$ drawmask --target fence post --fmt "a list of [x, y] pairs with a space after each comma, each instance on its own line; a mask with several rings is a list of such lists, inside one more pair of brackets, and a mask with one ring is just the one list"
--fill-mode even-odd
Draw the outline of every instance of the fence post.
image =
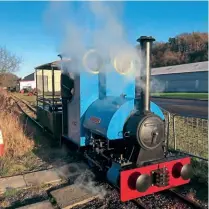
[[174, 150], [178, 149], [177, 148], [176, 140], [176, 136], [175, 129], [176, 131], [175, 117], [176, 116], [174, 113], [173, 118], [173, 130], [174, 144]]
[[168, 111], [168, 116], [167, 129], [167, 140], [166, 138], [167, 142], [166, 140], [167, 153], [168, 152], [169, 146], [169, 138], [170, 130], [169, 132], [170, 126], [170, 120], [171, 116], [169, 112]]

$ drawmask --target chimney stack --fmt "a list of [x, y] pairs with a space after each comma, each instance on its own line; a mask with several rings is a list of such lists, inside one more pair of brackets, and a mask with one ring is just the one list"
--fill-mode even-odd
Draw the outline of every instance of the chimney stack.
[[[143, 59], [145, 59], [144, 62], [144, 66], [146, 71], [141, 73], [142, 75], [142, 77], [136, 77], [136, 81], [135, 94], [136, 100], [140, 98], [141, 98], [141, 102], [140, 102], [142, 106], [141, 107], [144, 111], [145, 112], [149, 112], [150, 110], [150, 88], [151, 62], [150, 64], [151, 56], [151, 50], [153, 41], [155, 41], [154, 37], [142, 36], [136, 40], [138, 41], [136, 42], [140, 42], [142, 54]], [[136, 102], [136, 108], [139, 109], [139, 102]], [[145, 84], [144, 88], [138, 86], [142, 86], [141, 83]]]

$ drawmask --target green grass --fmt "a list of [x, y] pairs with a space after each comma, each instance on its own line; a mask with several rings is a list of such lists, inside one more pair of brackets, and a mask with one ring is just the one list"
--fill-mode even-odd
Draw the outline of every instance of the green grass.
[[166, 97], [176, 98], [189, 99], [203, 99], [208, 100], [208, 93], [152, 93], [151, 96]]

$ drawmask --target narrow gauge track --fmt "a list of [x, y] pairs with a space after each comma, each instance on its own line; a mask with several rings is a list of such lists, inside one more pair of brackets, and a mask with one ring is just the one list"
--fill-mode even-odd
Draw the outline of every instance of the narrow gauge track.
[[[166, 190], [168, 191], [159, 192], [161, 193], [151, 195], [151, 196], [139, 198], [130, 201], [133, 202], [138, 208], [145, 209], [155, 209], [159, 208], [176, 209], [177, 207], [176, 207], [172, 205], [172, 201], [166, 201], [167, 197], [170, 196], [170, 199], [179, 199], [179, 202], [181, 202], [180, 207], [179, 205], [177, 209], [205, 209], [204, 207], [188, 198], [178, 193], [173, 190]], [[36, 110], [23, 100], [13, 95], [10, 96], [13, 98], [17, 105], [24, 114], [33, 121], [33, 122], [44, 130], [44, 127], [37, 121], [36, 116]], [[119, 188], [115, 188], [118, 190], [119, 192]], [[112, 184], [110, 186], [113, 188]], [[158, 194], [159, 195], [161, 196], [159, 198]], [[151, 204], [149, 203], [152, 202]]]
[[[152, 195], [136, 199], [136, 200], [133, 201], [135, 202], [145, 209], [169, 209], [205, 209], [205, 207], [204, 207], [190, 199], [185, 196], [180, 194], [177, 192], [173, 190], [166, 190]], [[142, 206], [144, 205], [145, 207]]]
[[199, 204], [193, 201], [187, 197], [183, 195], [182, 195], [179, 193], [173, 190], [168, 190], [168, 192], [171, 192], [169, 193], [177, 197], [182, 200], [182, 201], [186, 203], [192, 207], [199, 209], [203, 209], [205, 207], [203, 207]]
[[36, 113], [36, 109], [35, 109], [25, 101], [21, 99], [14, 95], [11, 96], [17, 100], [15, 101], [18, 101], [22, 103], [31, 111], [35, 113]]
[[21, 111], [29, 118], [40, 127], [44, 130], [44, 127], [37, 121], [36, 114], [37, 114], [36, 109], [33, 108], [33, 107], [23, 100], [19, 98], [14, 95], [11, 95], [12, 99], [14, 100]]

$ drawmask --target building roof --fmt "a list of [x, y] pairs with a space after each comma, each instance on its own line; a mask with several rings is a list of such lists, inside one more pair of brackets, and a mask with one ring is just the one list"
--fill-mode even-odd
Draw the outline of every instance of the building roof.
[[32, 73], [26, 76], [21, 80], [19, 81], [34, 81], [35, 80], [34, 77], [34, 73]]
[[169, 74], [184, 73], [199, 72], [208, 71], [208, 61], [203, 61], [205, 62], [199, 62], [186, 64], [171, 66], [162, 67], [156, 68], [152, 68], [151, 71], [151, 75], [158, 75]]

